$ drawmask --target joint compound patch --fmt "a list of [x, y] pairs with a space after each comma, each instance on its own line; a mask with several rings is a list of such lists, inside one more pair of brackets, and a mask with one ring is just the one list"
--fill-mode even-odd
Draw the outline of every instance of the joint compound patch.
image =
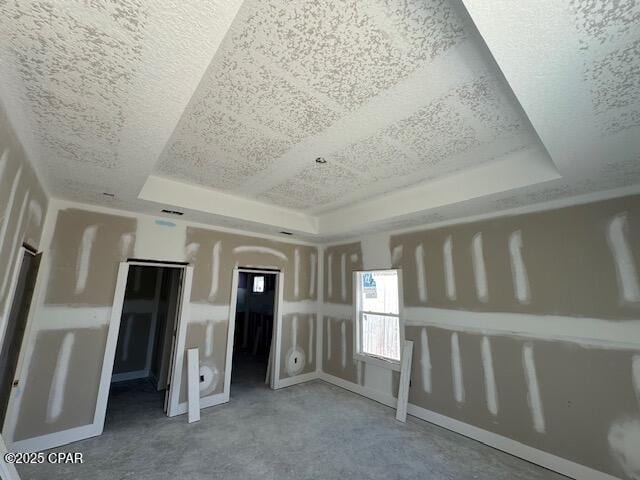
[[199, 371], [200, 378], [199, 389], [200, 393], [209, 393], [215, 391], [219, 381], [220, 377], [220, 373], [218, 369], [215, 365], [211, 364], [209, 365], [201, 365]]
[[293, 376], [300, 374], [303, 370], [305, 366], [306, 361], [305, 354], [299, 347], [293, 347], [286, 353], [286, 370], [288, 375]]
[[621, 468], [629, 478], [636, 480], [640, 480], [640, 420], [631, 418], [625, 419], [614, 423], [610, 428], [608, 435], [608, 441], [611, 452]]

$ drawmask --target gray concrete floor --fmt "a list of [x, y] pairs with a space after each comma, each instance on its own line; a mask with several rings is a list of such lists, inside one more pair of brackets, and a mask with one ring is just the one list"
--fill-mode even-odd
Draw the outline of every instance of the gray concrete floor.
[[121, 385], [111, 390], [104, 435], [55, 449], [64, 452], [84, 452], [83, 465], [32, 465], [19, 468], [22, 479], [108, 480], [121, 479], [237, 479], [241, 480], [362, 479], [484, 479], [488, 480], [539, 479], [562, 479], [566, 478], [477, 442], [412, 417], [404, 424], [395, 421], [392, 409], [319, 380], [275, 391], [264, 387], [264, 375], [259, 366], [235, 364], [230, 403], [202, 410], [201, 422], [188, 424], [185, 416], [167, 419], [162, 410], [162, 397], [145, 382], [135, 382], [127, 388]]

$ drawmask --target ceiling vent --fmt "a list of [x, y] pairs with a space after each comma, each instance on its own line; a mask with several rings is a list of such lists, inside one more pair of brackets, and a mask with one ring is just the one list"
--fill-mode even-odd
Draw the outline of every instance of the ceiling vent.
[[179, 211], [167, 209], [162, 209], [161, 212], [173, 215], [181, 216], [185, 213]]

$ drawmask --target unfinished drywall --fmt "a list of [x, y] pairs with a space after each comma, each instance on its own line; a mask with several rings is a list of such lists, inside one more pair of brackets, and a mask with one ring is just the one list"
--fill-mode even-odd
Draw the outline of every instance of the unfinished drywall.
[[35, 341], [35, 346], [29, 360], [29, 375], [21, 390], [19, 416], [10, 420], [16, 420], [13, 442], [58, 432], [92, 423], [94, 415], [99, 384], [99, 379], [106, 342], [107, 329], [105, 325], [91, 328], [56, 328], [37, 331]]
[[282, 379], [316, 371], [316, 314], [310, 313], [289, 314], [284, 315], [282, 319], [282, 328], [280, 360], [280, 378]]
[[348, 304], [352, 303], [353, 288], [352, 283], [353, 271], [362, 270], [362, 254], [360, 242], [328, 247], [325, 251], [324, 256], [324, 298], [325, 302]]
[[[10, 443], [56, 433], [45, 441], [51, 446], [69, 441], [79, 430], [93, 424], [99, 382], [119, 263], [133, 257], [149, 259], [149, 251], [160, 260], [185, 261], [195, 266], [185, 348], [199, 347], [201, 362], [201, 398], [223, 393], [233, 266], [267, 266], [279, 268], [284, 272], [284, 325], [282, 338], [285, 364], [293, 341], [295, 324], [298, 350], [289, 353], [296, 368], [283, 369], [283, 379], [314, 370], [315, 320], [318, 250], [314, 247], [266, 240], [261, 238], [192, 227], [165, 221], [157, 222], [150, 217], [103, 209], [96, 210], [75, 204], [56, 201], [49, 220], [52, 225], [51, 242], [44, 249], [46, 254], [41, 281], [43, 288], [36, 302], [36, 313], [28, 339], [25, 360], [20, 372], [20, 386], [10, 405], [4, 434]], [[140, 297], [148, 298], [157, 286], [156, 278], [150, 282], [140, 278]], [[179, 401], [186, 401], [186, 373], [183, 372]], [[135, 290], [137, 277], [133, 274], [131, 287]], [[134, 368], [126, 361], [126, 370]], [[293, 316], [298, 315], [298, 322], [293, 322]]]
[[[354, 245], [326, 247], [327, 255], [362, 248], [364, 268], [400, 268], [403, 274], [405, 337], [415, 342], [409, 403], [608, 474], [627, 479], [640, 479], [640, 467], [633, 452], [640, 451], [640, 248], [640, 195], [559, 209], [376, 238], [376, 243], [386, 245], [385, 253], [369, 246], [366, 236]], [[398, 374], [354, 361], [351, 355], [353, 303], [336, 296], [341, 280], [332, 280], [333, 295], [325, 297], [323, 372], [359, 385], [375, 395], [396, 396]], [[334, 259], [327, 259], [327, 267], [340, 268]], [[345, 324], [346, 346], [341, 336]]]
[[18, 251], [23, 242], [37, 249], [39, 247], [48, 201], [47, 197], [6, 114], [4, 105], [0, 100], [0, 342], [4, 335], [11, 299], [13, 275], [17, 266], [16, 260]]
[[[282, 330], [281, 369], [281, 380], [315, 370], [315, 362], [309, 349], [314, 348], [315, 322], [315, 305], [308, 303], [317, 299], [318, 249], [314, 247], [274, 241], [205, 229], [188, 227], [186, 238], [187, 260], [195, 266], [192, 290], [192, 322], [214, 324], [202, 338], [197, 335], [190, 336], [197, 341], [188, 341], [186, 348], [200, 348], [202, 361], [208, 364], [217, 377], [224, 379], [229, 313], [233, 270], [236, 266], [274, 268], [283, 272], [284, 283], [282, 287], [284, 306]], [[211, 393], [222, 392], [222, 380]], [[207, 355], [207, 351], [215, 352], [216, 359]], [[207, 340], [214, 348], [204, 348]], [[182, 387], [180, 395], [186, 395], [186, 390]], [[294, 315], [299, 321], [293, 321]], [[293, 342], [295, 336], [295, 349]]]
[[5, 426], [5, 434], [12, 442], [88, 425], [93, 422], [97, 395], [119, 263], [132, 255], [136, 230], [136, 218], [77, 209], [66, 209], [57, 212], [51, 243], [45, 250], [44, 265], [41, 270], [43, 289], [35, 303], [36, 311], [26, 347], [25, 361], [21, 369], [20, 388], [16, 393], [13, 408]]
[[[403, 255], [395, 260], [395, 265], [402, 267], [405, 283], [405, 307], [425, 306], [479, 311], [514, 312], [612, 319], [638, 319], [640, 315], [640, 290], [638, 272], [635, 265], [640, 265], [640, 224], [633, 220], [640, 218], [640, 197], [627, 197], [609, 201], [434, 230], [426, 234], [417, 233], [391, 237], [390, 249], [401, 248]], [[445, 280], [448, 257], [452, 263], [452, 276], [448, 285]]]

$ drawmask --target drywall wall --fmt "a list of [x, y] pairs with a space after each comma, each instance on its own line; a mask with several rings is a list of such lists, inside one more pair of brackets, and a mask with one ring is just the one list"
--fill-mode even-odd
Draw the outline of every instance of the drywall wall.
[[415, 343], [409, 401], [415, 406], [482, 429], [601, 472], [625, 479], [640, 479], [640, 466], [636, 454], [640, 447], [640, 195], [559, 209], [413, 232], [362, 238], [360, 242], [326, 247], [325, 267], [333, 271], [325, 277], [323, 372], [363, 387], [360, 391], [388, 397], [397, 393], [398, 374], [373, 365], [354, 362], [352, 355], [352, 297], [341, 293], [350, 289], [350, 271], [358, 268], [346, 262], [346, 275], [342, 275], [340, 259], [361, 250], [363, 268], [400, 268], [403, 273], [405, 337]]
[[[41, 281], [43, 287], [36, 304], [36, 311], [20, 376], [21, 387], [10, 405], [4, 434], [11, 443], [49, 434], [70, 431], [93, 423], [99, 380], [119, 262], [132, 257], [168, 261], [186, 261], [193, 265], [194, 273], [185, 348], [199, 348], [201, 353], [201, 372], [205, 379], [201, 386], [201, 398], [223, 392], [232, 276], [234, 266], [270, 266], [282, 269], [284, 277], [285, 320], [281, 347], [286, 353], [294, 346], [293, 338], [304, 355], [296, 357], [296, 367], [304, 360], [304, 368], [283, 370], [285, 378], [315, 369], [315, 362], [307, 361], [309, 345], [313, 346], [314, 318], [317, 278], [309, 279], [311, 274], [317, 275], [317, 249], [313, 247], [191, 226], [113, 210], [89, 207], [55, 200], [47, 219], [51, 232]], [[186, 400], [186, 372], [183, 372], [180, 400]], [[299, 322], [289, 321], [289, 316], [298, 314]], [[52, 445], [61, 440], [53, 438], [46, 445]]]
[[[236, 266], [276, 268], [283, 272], [284, 282], [282, 289], [284, 305], [282, 347], [283, 355], [290, 355], [281, 360], [281, 379], [315, 370], [315, 362], [310, 361], [308, 352], [309, 338], [315, 331], [315, 316], [311, 315], [315, 310], [315, 304], [311, 303], [317, 298], [317, 267], [318, 251], [316, 247], [279, 242], [206, 229], [189, 227], [186, 232], [187, 260], [195, 266], [192, 291], [192, 319], [189, 329], [203, 330], [206, 334], [188, 333], [186, 348], [200, 348], [202, 361], [211, 369], [213, 377], [210, 385], [206, 391], [208, 395], [222, 392], [226, 357], [226, 346], [233, 270]], [[284, 368], [289, 363], [294, 364], [295, 368]], [[300, 317], [295, 323], [292, 316], [296, 314]], [[298, 328], [297, 334], [293, 335], [293, 328]], [[310, 329], [308, 318], [313, 318]], [[184, 374], [182, 382], [187, 382]]]
[[43, 225], [48, 203], [47, 197], [7, 116], [4, 106], [0, 100], [0, 341], [2, 340], [6, 327], [5, 322], [8, 316], [11, 300], [12, 283], [17, 266], [17, 253], [23, 242], [35, 248], [39, 248]]

